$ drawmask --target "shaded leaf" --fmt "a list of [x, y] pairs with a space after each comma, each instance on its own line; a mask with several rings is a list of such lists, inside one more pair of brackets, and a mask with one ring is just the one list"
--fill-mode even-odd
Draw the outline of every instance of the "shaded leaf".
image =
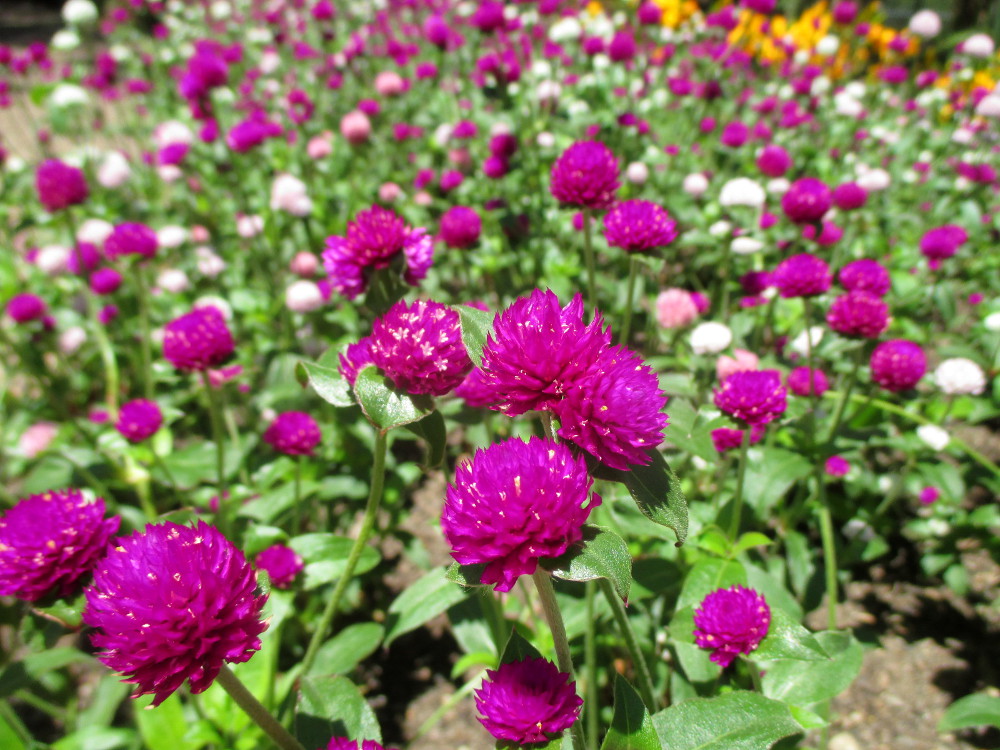
[[309, 674], [316, 675], [344, 674], [350, 671], [361, 661], [375, 651], [381, 642], [384, 632], [383, 627], [376, 623], [359, 623], [346, 627], [321, 646]]
[[632, 578], [632, 560], [625, 542], [619, 535], [608, 529], [590, 525], [584, 526], [582, 542], [575, 545], [564, 554], [556, 558], [541, 559], [540, 564], [557, 578], [570, 581], [587, 581], [602, 578], [610, 581], [621, 598], [627, 601]]
[[387, 629], [385, 643], [387, 647], [399, 636], [418, 627], [463, 599], [468, 594], [464, 589], [454, 586], [446, 576], [444, 568], [435, 568], [406, 589], [402, 594], [395, 599], [388, 609]]
[[695, 698], [670, 707], [654, 715], [652, 720], [664, 750], [767, 750], [780, 739], [802, 732], [802, 727], [794, 720], [787, 704], [747, 691], [736, 691], [713, 698]]
[[614, 709], [610, 727], [601, 746], [601, 750], [661, 750], [662, 746], [653, 724], [652, 719], [637, 692], [621, 675], [616, 675], [614, 685]]
[[383, 432], [421, 420], [430, 410], [430, 403], [417, 403], [422, 400], [411, 396], [395, 388], [390, 381], [373, 366], [368, 366], [359, 372], [354, 385], [354, 392], [366, 417], [373, 426]]
[[416, 422], [406, 425], [405, 428], [424, 441], [428, 449], [426, 466], [430, 468], [437, 467], [442, 463], [445, 455], [447, 432], [443, 416], [436, 410]]
[[355, 685], [346, 677], [338, 676], [308, 676], [302, 679], [295, 719], [295, 735], [306, 748], [326, 747], [332, 736], [345, 736], [358, 739], [371, 739], [381, 742], [381, 731], [373, 711]]
[[494, 313], [480, 310], [466, 305], [458, 305], [453, 308], [459, 313], [462, 339], [470, 358], [476, 367], [480, 367], [482, 362], [482, 351], [493, 329]]
[[673, 529], [677, 536], [677, 546], [681, 546], [686, 539], [688, 526], [688, 513], [686, 500], [680, 487], [680, 481], [669, 466], [663, 456], [655, 448], [647, 452], [652, 461], [646, 466], [632, 465], [628, 471], [608, 469], [600, 473], [615, 481], [623, 483], [629, 491], [640, 510], [647, 518], [660, 525]]
[[296, 378], [303, 386], [308, 383], [321, 398], [334, 406], [343, 407], [350, 406], [355, 403], [351, 393], [350, 384], [342, 377], [337, 369], [324, 366], [316, 363], [300, 360], [296, 367]]
[[984, 726], [991, 726], [1000, 728], [1000, 698], [980, 693], [960, 698], [948, 707], [937, 728], [939, 732], [949, 732], [969, 728]]

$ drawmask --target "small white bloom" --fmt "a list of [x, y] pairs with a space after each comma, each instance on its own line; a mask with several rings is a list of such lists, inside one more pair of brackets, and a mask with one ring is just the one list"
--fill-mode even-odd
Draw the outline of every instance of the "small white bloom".
[[105, 220], [96, 218], [88, 218], [78, 226], [76, 238], [79, 242], [92, 244], [98, 246], [102, 246], [105, 241], [113, 231], [114, 227], [111, 223]]
[[786, 178], [780, 177], [778, 178], [774, 178], [768, 181], [766, 189], [769, 194], [777, 196], [784, 195], [789, 189], [791, 185], [790, 181]]
[[67, 355], [75, 354], [87, 339], [87, 334], [84, 328], [80, 326], [73, 326], [60, 333], [58, 340], [58, 345], [61, 352]]
[[325, 301], [317, 284], [308, 280], [299, 280], [292, 283], [286, 290], [285, 299], [287, 307], [292, 311], [298, 313], [305, 313], [321, 308]]
[[789, 348], [794, 352], [804, 357], [808, 355], [808, 346], [815, 350], [822, 340], [825, 330], [823, 326], [811, 326], [808, 331], [804, 330], [797, 335], [793, 341], [789, 344]]
[[264, 226], [264, 220], [262, 216], [256, 215], [239, 215], [236, 222], [237, 234], [243, 238], [250, 238], [262, 233]]
[[948, 395], [979, 395], [984, 392], [986, 385], [986, 376], [981, 367], [975, 362], [966, 358], [951, 358], [943, 361], [939, 364], [934, 373], [935, 383], [942, 392]]
[[87, 26], [96, 22], [99, 16], [99, 11], [95, 4], [89, 0], [68, 0], [62, 8], [61, 13], [63, 21], [68, 25], [83, 26]]
[[541, 103], [557, 102], [562, 92], [561, 86], [558, 82], [551, 80], [543, 80], [536, 86], [536, 94], [537, 100]]
[[295, 216], [305, 216], [311, 213], [313, 205], [308, 195], [306, 186], [303, 181], [291, 174], [279, 174], [272, 183], [270, 206], [271, 210], [280, 210]]
[[156, 285], [163, 290], [175, 294], [180, 293], [186, 290], [191, 286], [188, 278], [184, 271], [180, 269], [165, 269], [157, 276]]
[[969, 145], [974, 139], [974, 133], [970, 130], [963, 127], [959, 127], [953, 132], [951, 140], [956, 143], [963, 145]]
[[179, 121], [171, 120], [160, 124], [153, 130], [153, 139], [158, 149], [161, 149], [172, 144], [177, 144], [192, 145], [195, 140], [195, 136], [192, 130], [185, 124]]
[[910, 32], [917, 36], [927, 39], [933, 38], [939, 34], [942, 27], [941, 17], [934, 10], [925, 9], [914, 14], [911, 18], [908, 25]]
[[861, 99], [867, 94], [867, 86], [862, 81], [852, 81], [845, 86], [845, 92], [854, 98]]
[[845, 91], [834, 95], [834, 108], [837, 113], [847, 117], [856, 118], [860, 117], [864, 111], [864, 106], [859, 100], [849, 94]]
[[61, 109], [76, 106], [86, 105], [89, 101], [89, 96], [85, 89], [77, 85], [69, 83], [61, 83], [52, 90], [47, 100], [50, 106], [56, 109]]
[[993, 93], [983, 98], [976, 107], [975, 114], [983, 117], [1000, 118], [1000, 94]]
[[213, 277], [217, 276], [224, 271], [227, 265], [223, 259], [215, 253], [212, 248], [205, 246], [201, 246], [194, 249], [197, 260], [196, 264], [200, 273], [208, 277]]
[[451, 138], [454, 128], [450, 123], [441, 123], [435, 130], [433, 136], [433, 140], [436, 145], [442, 148], [446, 146]]
[[929, 531], [936, 536], [946, 536], [950, 531], [950, 524], [944, 519], [939, 517], [935, 517], [928, 520], [927, 526]]
[[104, 157], [97, 169], [97, 180], [104, 188], [115, 189], [125, 184], [131, 178], [131, 168], [127, 159], [122, 153], [114, 151]]
[[552, 148], [555, 144], [555, 136], [551, 133], [546, 131], [538, 134], [536, 138], [536, 142], [539, 147], [546, 148]]
[[68, 247], [57, 245], [49, 245], [41, 248], [35, 258], [35, 265], [41, 270], [48, 275], [56, 275], [64, 272], [67, 270], [70, 251]]
[[883, 168], [875, 168], [867, 170], [864, 174], [860, 174], [857, 179], [857, 183], [868, 192], [880, 191], [890, 187], [891, 179], [888, 173]]
[[62, 51], [70, 51], [75, 49], [79, 46], [81, 41], [77, 32], [72, 29], [61, 29], [54, 34], [50, 42], [51, 49]]
[[719, 203], [724, 207], [740, 206], [749, 206], [755, 208], [762, 207], [766, 199], [765, 191], [758, 182], [746, 177], [740, 177], [729, 180], [724, 184], [720, 193]]
[[720, 220], [713, 223], [708, 230], [713, 237], [722, 237], [729, 236], [732, 231], [732, 224], [725, 220]]
[[690, 335], [690, 344], [694, 352], [701, 355], [708, 354], [716, 354], [728, 348], [732, 342], [733, 336], [732, 332], [728, 326], [718, 322], [709, 321], [701, 323], [694, 328]]
[[966, 39], [961, 45], [961, 51], [971, 57], [983, 59], [991, 57], [994, 53], [995, 49], [995, 45], [992, 38], [984, 33], [977, 33]]
[[840, 47], [840, 42], [838, 37], [834, 35], [827, 35], [818, 42], [816, 46], [816, 53], [825, 56], [831, 56], [836, 55]]
[[689, 174], [684, 178], [682, 188], [688, 194], [696, 197], [702, 195], [708, 190], [709, 184], [708, 180], [703, 173], [698, 172]]
[[940, 451], [946, 447], [950, 441], [950, 437], [947, 431], [937, 425], [927, 424], [917, 428], [916, 432], [919, 439], [926, 445], [933, 450]]
[[631, 162], [626, 169], [626, 178], [631, 184], [642, 185], [649, 179], [649, 170], [646, 164], [639, 162]]
[[177, 248], [187, 241], [189, 235], [188, 231], [185, 227], [177, 225], [168, 225], [156, 231], [158, 243], [161, 247], [169, 249]]
[[996, 332], [1000, 331], [1000, 311], [991, 313], [984, 318], [983, 323], [987, 330]]
[[735, 237], [731, 243], [730, 248], [731, 252], [740, 255], [749, 255], [757, 252], [764, 248], [764, 243], [757, 239], [747, 236]]

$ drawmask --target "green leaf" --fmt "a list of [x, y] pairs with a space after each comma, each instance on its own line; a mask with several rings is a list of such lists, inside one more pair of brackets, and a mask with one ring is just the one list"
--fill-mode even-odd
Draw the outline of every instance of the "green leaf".
[[445, 576], [448, 580], [466, 587], [477, 587], [491, 585], [481, 583], [482, 574], [487, 566], [487, 563], [462, 565], [456, 562], [450, 565], [446, 571]]
[[11, 725], [0, 714], [0, 746], [8, 750], [26, 750], [26, 745]]
[[51, 750], [113, 750], [130, 747], [137, 741], [135, 730], [94, 727], [86, 727], [63, 738], [51, 745]]
[[761, 660], [789, 659], [805, 661], [824, 661], [830, 658], [810, 631], [801, 625], [781, 608], [771, 606], [771, 619], [767, 634], [758, 647], [749, 657], [756, 661]]
[[651, 717], [635, 689], [620, 675], [616, 675], [614, 686], [614, 709], [610, 727], [601, 746], [601, 750], [661, 750], [662, 746], [655, 729]]
[[321, 646], [309, 674], [316, 675], [344, 674], [350, 671], [361, 661], [374, 652], [382, 640], [384, 628], [376, 623], [358, 623], [345, 628]]
[[459, 313], [462, 339], [470, 358], [477, 368], [482, 365], [482, 351], [492, 331], [495, 313], [484, 311], [465, 305], [459, 305], [454, 307]]
[[419, 421], [407, 425], [404, 427], [426, 443], [428, 450], [426, 466], [430, 468], [439, 466], [443, 461], [445, 455], [447, 432], [444, 419], [440, 412], [435, 410]]
[[557, 578], [570, 581], [586, 581], [598, 579], [606, 579], [611, 582], [619, 596], [624, 600], [628, 599], [632, 576], [632, 560], [625, 542], [617, 533], [605, 528], [586, 525], [583, 529], [583, 538], [581, 542], [574, 545], [564, 554], [556, 558], [541, 559], [542, 567], [550, 571]]
[[387, 630], [385, 643], [387, 647], [399, 636], [415, 629], [434, 617], [442, 613], [465, 597], [467, 593], [464, 589], [454, 586], [446, 576], [444, 568], [435, 568], [409, 587], [393, 601], [388, 610]]
[[50, 649], [39, 653], [31, 654], [20, 660], [9, 664], [0, 674], [0, 698], [8, 696], [20, 689], [27, 686], [45, 674], [72, 664], [95, 662], [92, 657], [74, 648], [68, 647]]
[[691, 569], [686, 577], [675, 608], [679, 610], [689, 606], [696, 607], [710, 593], [718, 589], [727, 588], [736, 584], [747, 585], [746, 571], [738, 561], [707, 558], [698, 561]]
[[351, 386], [340, 374], [338, 370], [300, 359], [296, 367], [296, 379], [304, 386], [308, 383], [321, 398], [334, 406], [343, 407], [350, 406], [355, 403], [351, 393]]
[[988, 696], [984, 692], [966, 696], [956, 701], [947, 708], [937, 728], [938, 732], [949, 732], [958, 730], [983, 726], [991, 726], [1000, 728], [1000, 697]]
[[655, 449], [651, 449], [648, 453], [652, 461], [646, 466], [632, 465], [628, 471], [611, 470], [614, 480], [624, 483], [640, 510], [646, 517], [656, 523], [673, 529], [677, 536], [677, 546], [681, 546], [686, 539], [688, 526], [688, 513], [686, 501], [680, 486], [680, 481], [669, 466], [663, 456]]
[[355, 685], [347, 677], [337, 676], [307, 676], [302, 679], [298, 704], [295, 717], [295, 735], [306, 748], [325, 747], [332, 736], [346, 736], [357, 740], [370, 739], [381, 742], [381, 731], [373, 711]]
[[[203, 482], [213, 484], [217, 481], [217, 469], [215, 444], [210, 441], [194, 443], [181, 450], [173, 452], [163, 458], [163, 462], [166, 466], [178, 489], [192, 489]], [[223, 472], [226, 477], [231, 478], [236, 472], [244, 456], [256, 443], [256, 438], [250, 439], [250, 435], [245, 435], [238, 446], [227, 440], [225, 443]]]
[[664, 750], [767, 750], [780, 739], [802, 732], [802, 727], [794, 720], [787, 704], [747, 691], [736, 691], [713, 698], [695, 698], [670, 707], [654, 715], [652, 720]]
[[517, 628], [513, 628], [506, 644], [499, 663], [504, 664], [522, 661], [531, 658], [542, 658], [540, 652], [518, 632]]
[[790, 702], [800, 706], [809, 706], [836, 696], [849, 686], [862, 668], [863, 648], [849, 632], [827, 631], [815, 634], [816, 640], [831, 658], [823, 661], [805, 661], [786, 659], [770, 662], [762, 680], [763, 693], [769, 697]]
[[798, 453], [772, 447], [764, 450], [760, 461], [748, 461], [745, 475], [744, 492], [744, 500], [760, 516], [778, 504], [792, 486], [811, 472], [813, 465]]
[[354, 387], [354, 392], [366, 417], [373, 426], [383, 432], [421, 420], [430, 411], [429, 404], [418, 404], [414, 398], [394, 387], [388, 379], [372, 365], [359, 371]]
[[[346, 565], [354, 540], [325, 533], [300, 535], [291, 539], [288, 544], [305, 562], [303, 587], [308, 590], [337, 579], [345, 572]], [[381, 560], [379, 553], [372, 547], [366, 545], [361, 554], [354, 572], [357, 577], [375, 567]]]
[[746, 532], [740, 536], [733, 549], [733, 554], [737, 555], [754, 547], [761, 546], [769, 546], [774, 543], [770, 538], [763, 534], [758, 532]]
[[135, 704], [137, 709], [133, 713], [138, 728], [148, 750], [195, 750], [199, 745], [184, 740], [188, 727], [179, 696], [174, 693], [156, 708], [147, 709], [153, 700], [152, 696], [146, 696]]

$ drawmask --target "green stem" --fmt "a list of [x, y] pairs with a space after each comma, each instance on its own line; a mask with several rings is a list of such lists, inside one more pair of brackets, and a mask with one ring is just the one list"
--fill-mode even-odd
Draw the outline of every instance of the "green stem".
[[591, 750], [596, 750], [599, 727], [599, 704], [597, 678], [595, 619], [595, 612], [594, 603], [596, 586], [594, 581], [586, 581], [585, 586], [585, 595], [586, 613], [584, 641], [585, 697], [584, 701], [587, 747]]
[[300, 531], [301, 525], [301, 480], [303, 456], [300, 455], [296, 457], [295, 466], [294, 485], [293, 525], [292, 530], [293, 535], [297, 535]]
[[811, 328], [812, 312], [811, 301], [809, 297], [803, 297], [805, 332], [806, 354], [808, 371], [809, 399], [810, 408], [807, 415], [808, 419], [806, 426], [806, 435], [811, 447], [814, 462], [818, 462], [816, 431], [815, 427], [816, 421], [816, 412], [818, 401], [818, 396], [815, 383], [816, 377], [814, 362]]
[[851, 371], [843, 387], [840, 399], [837, 404], [830, 430], [826, 443], [831, 444], [836, 437], [845, 412], [846, 405], [855, 386], [857, 381], [857, 375], [863, 362], [865, 347], [860, 345], [855, 351], [854, 363]]
[[630, 255], [630, 264], [626, 295], [623, 325], [619, 340], [622, 345], [627, 346], [632, 322], [634, 302], [633, 304], [636, 283], [639, 267], [639, 261], [635, 255]]
[[154, 463], [163, 473], [170, 485], [172, 490], [176, 492], [178, 488], [177, 483], [162, 457], [157, 452], [153, 446], [150, 446], [150, 450], [153, 456]]
[[829, 508], [826, 502], [825, 489], [821, 476], [819, 477], [820, 485], [820, 516], [821, 534], [823, 551], [828, 612], [828, 629], [835, 630], [837, 626], [837, 586], [836, 553], [832, 520]]
[[145, 274], [145, 268], [137, 262], [133, 269], [137, 292], [141, 335], [140, 345], [142, 360], [143, 394], [146, 399], [152, 399], [154, 390], [153, 385], [152, 360], [148, 303], [148, 291]]
[[631, 655], [636, 672], [639, 693], [650, 713], [654, 713], [659, 708], [655, 695], [651, 674], [634, 631], [628, 619], [624, 603], [620, 599], [609, 581], [605, 579], [600, 579], [599, 584], [611, 608]]
[[585, 261], [588, 278], [588, 304], [592, 311], [596, 311], [597, 298], [596, 291], [596, 268], [592, 237], [592, 230], [591, 226], [592, 218], [590, 210], [585, 208], [583, 212], [584, 248]]
[[751, 438], [752, 426], [748, 424], [744, 426], [741, 440], [737, 481], [734, 497], [732, 514], [730, 524], [729, 534], [731, 541], [735, 542], [738, 535], [741, 518], [744, 480], [747, 461], [747, 454]]
[[217, 681], [242, 710], [268, 735], [281, 750], [306, 750], [249, 691], [230, 669], [224, 664], [218, 674]]
[[0, 718], [4, 719], [8, 725], [19, 738], [26, 747], [30, 748], [35, 747], [35, 741], [27, 727], [10, 705], [6, 698], [0, 701]]
[[760, 671], [756, 664], [750, 659], [743, 656], [744, 662], [749, 672], [754, 689], [758, 693], [763, 694], [763, 691], [760, 676]]
[[211, 385], [208, 371], [202, 371], [202, 376], [205, 393], [209, 407], [212, 430], [216, 451], [217, 487], [219, 504], [219, 525], [224, 535], [228, 535], [231, 518], [230, 502], [225, 496], [226, 492], [225, 471], [225, 441], [219, 404], [216, 391]]

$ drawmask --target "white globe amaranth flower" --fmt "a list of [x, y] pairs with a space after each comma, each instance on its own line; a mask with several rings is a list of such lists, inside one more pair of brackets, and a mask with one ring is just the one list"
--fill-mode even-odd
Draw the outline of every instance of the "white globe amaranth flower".
[[542, 79], [547, 79], [552, 77], [552, 66], [548, 60], [540, 59], [531, 63], [530, 70], [532, 75], [537, 78]]
[[776, 196], [784, 195], [790, 188], [791, 184], [787, 178], [781, 177], [777, 178], [774, 178], [768, 181], [766, 188], [768, 194]]
[[926, 9], [919, 11], [912, 16], [908, 25], [909, 31], [915, 35], [925, 39], [929, 39], [936, 36], [941, 32], [942, 24], [940, 16], [932, 10]]
[[708, 190], [709, 184], [707, 177], [703, 173], [697, 172], [686, 175], [683, 181], [682, 189], [691, 196], [699, 196], [703, 194]]
[[61, 15], [64, 22], [69, 25], [74, 26], [88, 26], [94, 24], [98, 19], [99, 15], [99, 11], [96, 5], [90, 0], [69, 0], [63, 6], [61, 10]]
[[61, 29], [54, 34], [50, 42], [50, 48], [60, 51], [70, 51], [75, 49], [80, 46], [81, 41], [78, 33], [73, 29]]
[[720, 220], [713, 223], [708, 230], [709, 234], [715, 237], [725, 237], [731, 234], [733, 227], [731, 223], [725, 220]]
[[61, 109], [77, 106], [82, 106], [88, 104], [90, 97], [86, 90], [77, 85], [69, 83], [61, 83], [52, 90], [47, 99], [48, 103], [52, 108]]
[[79, 225], [76, 234], [77, 240], [80, 242], [101, 246], [114, 230], [114, 225], [105, 220], [97, 218], [88, 218]]
[[167, 225], [156, 231], [157, 239], [160, 246], [167, 249], [174, 249], [179, 247], [187, 241], [189, 237], [189, 232], [185, 227], [178, 225]]
[[97, 169], [97, 180], [99, 184], [108, 189], [116, 189], [127, 183], [132, 174], [130, 165], [127, 159], [121, 152], [114, 151], [105, 155]]
[[864, 105], [856, 98], [845, 91], [839, 93], [834, 96], [834, 108], [837, 113], [844, 116], [854, 118], [858, 118], [864, 113]]
[[807, 356], [810, 347], [814, 350], [819, 345], [823, 338], [825, 332], [825, 328], [817, 325], [801, 332], [788, 345], [791, 351], [798, 354], [803, 357]]
[[845, 87], [845, 92], [851, 96], [858, 99], [863, 98], [867, 92], [867, 87], [862, 81], [850, 81]]
[[934, 382], [942, 392], [948, 395], [979, 395], [983, 393], [987, 383], [984, 371], [977, 363], [969, 359], [960, 357], [947, 359], [941, 362], [934, 372]]
[[555, 144], [556, 138], [551, 132], [543, 131], [536, 136], [536, 142], [539, 147], [544, 148], [552, 148]]
[[55, 275], [63, 273], [67, 270], [71, 250], [67, 247], [59, 245], [49, 245], [41, 248], [35, 257], [35, 265], [42, 271], [48, 275]]
[[764, 246], [763, 242], [755, 238], [747, 236], [741, 236], [734, 239], [730, 245], [730, 249], [734, 254], [743, 255], [750, 255], [760, 251]]
[[712, 321], [699, 323], [691, 332], [689, 341], [693, 351], [700, 355], [720, 353], [729, 347], [733, 339], [732, 330], [724, 324]]
[[156, 286], [165, 291], [170, 293], [177, 294], [187, 290], [190, 286], [190, 282], [186, 274], [182, 269], [173, 268], [161, 271], [158, 275], [156, 281]]
[[834, 35], [827, 35], [818, 42], [816, 46], [816, 53], [825, 56], [832, 56], [836, 55], [840, 48], [840, 41], [838, 37]]
[[304, 313], [316, 310], [323, 306], [325, 301], [318, 285], [311, 281], [302, 279], [294, 282], [286, 289], [285, 299], [286, 305], [291, 311], [298, 313]]
[[974, 132], [964, 127], [960, 127], [955, 129], [950, 140], [961, 145], [969, 145], [975, 138]]
[[63, 354], [70, 355], [79, 350], [82, 345], [87, 341], [87, 334], [85, 329], [80, 326], [73, 326], [61, 332], [58, 338], [58, 345], [60, 350]]
[[989, 314], [984, 318], [983, 323], [984, 327], [991, 331], [996, 332], [1000, 331], [1000, 310]]
[[313, 203], [308, 195], [307, 187], [303, 181], [293, 175], [285, 173], [277, 176], [272, 183], [270, 206], [271, 210], [280, 210], [295, 216], [305, 216], [312, 212]]
[[993, 93], [980, 100], [975, 109], [975, 114], [982, 117], [1000, 118], [1000, 94]]
[[195, 133], [185, 124], [176, 120], [171, 120], [159, 124], [153, 131], [153, 140], [159, 150], [173, 144], [193, 145], [195, 139]]
[[939, 426], [931, 424], [926, 424], [917, 428], [916, 432], [919, 439], [930, 448], [935, 451], [941, 451], [946, 447], [950, 441], [950, 436], [948, 432]]
[[451, 139], [454, 128], [450, 123], [441, 123], [434, 131], [432, 138], [435, 144], [440, 147], [445, 147]]
[[562, 87], [558, 82], [551, 80], [543, 80], [536, 86], [536, 95], [538, 102], [544, 104], [557, 102], [562, 93]]
[[764, 188], [754, 180], [746, 177], [732, 178], [724, 184], [720, 193], [719, 202], [723, 207], [746, 206], [757, 208], [762, 207], [766, 199]]
[[858, 176], [856, 181], [862, 188], [869, 192], [881, 191], [888, 188], [891, 183], [891, 179], [887, 171], [881, 168], [874, 168], [866, 171]]
[[649, 168], [644, 162], [631, 162], [627, 167], [625, 172], [626, 178], [631, 184], [642, 185], [649, 179]]
[[991, 57], [995, 51], [995, 44], [992, 38], [988, 35], [984, 33], [977, 33], [966, 39], [960, 46], [961, 52], [971, 57], [982, 59]]

